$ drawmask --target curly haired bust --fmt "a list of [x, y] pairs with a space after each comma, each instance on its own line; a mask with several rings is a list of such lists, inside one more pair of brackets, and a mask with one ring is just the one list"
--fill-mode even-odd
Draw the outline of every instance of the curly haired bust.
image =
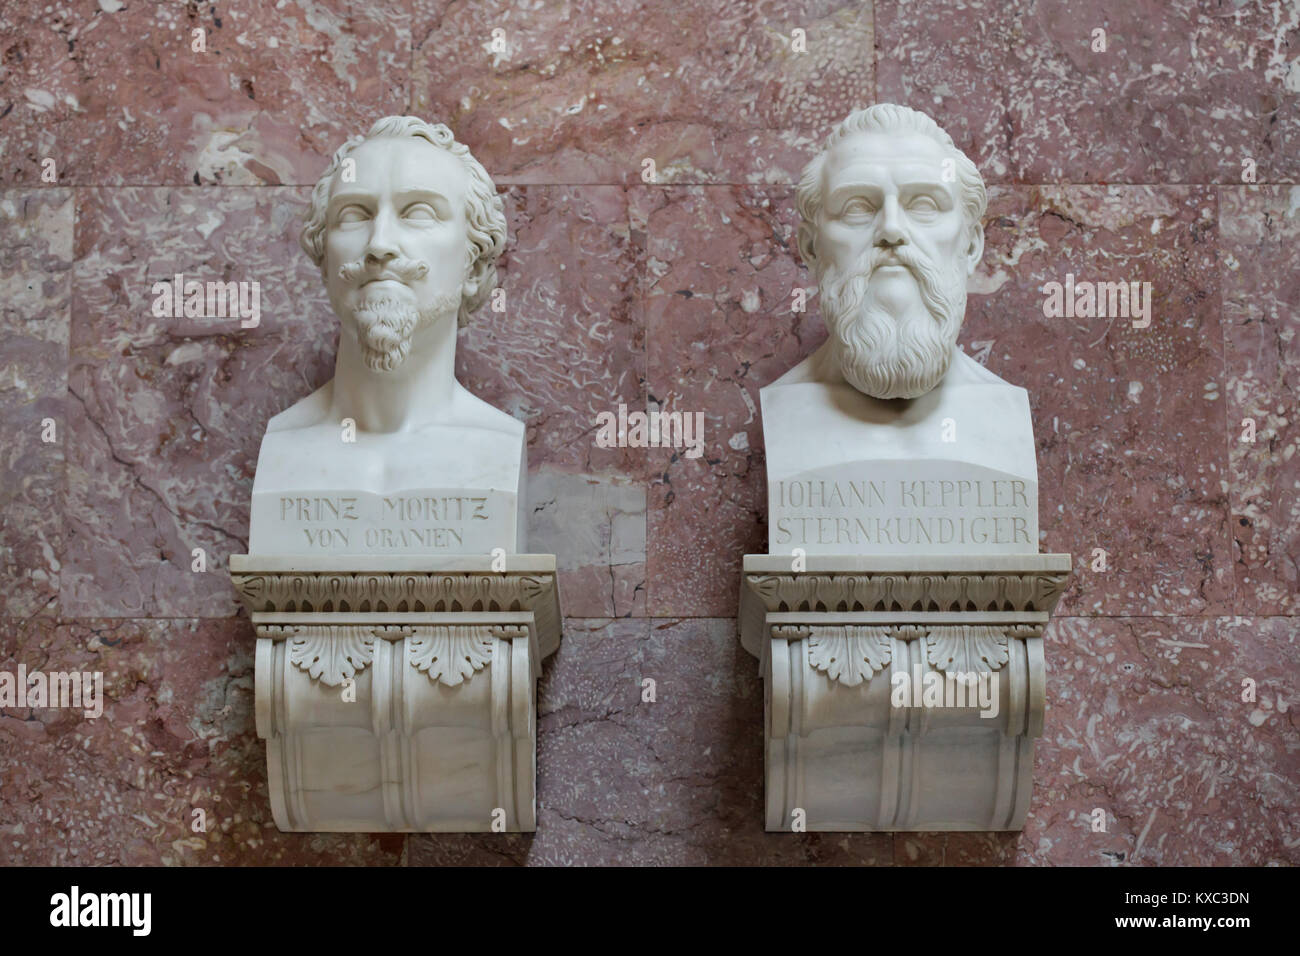
[[[359, 496], [331, 504], [331, 515], [352, 502], [361, 513], [373, 503], [379, 522], [386, 493], [410, 490], [488, 488], [512, 496], [518, 492], [524, 454], [524, 424], [472, 395], [455, 378], [456, 333], [491, 295], [507, 234], [503, 204], [488, 173], [446, 126], [407, 116], [390, 116], [376, 122], [365, 136], [349, 140], [336, 153], [314, 188], [299, 244], [321, 273], [331, 307], [342, 326], [333, 379], [271, 420], [261, 447], [253, 496], [253, 537], [279, 541], [261, 530], [288, 523], [277, 507], [308, 522], [313, 512], [297, 505], [316, 500], [316, 492], [354, 491]], [[514, 508], [504, 500], [492, 508], [503, 521], [500, 545], [512, 550], [519, 540], [519, 521], [500, 513]], [[300, 532], [313, 541], [310, 527], [285, 535], [286, 548]], [[336, 539], [353, 544], [345, 529]]]

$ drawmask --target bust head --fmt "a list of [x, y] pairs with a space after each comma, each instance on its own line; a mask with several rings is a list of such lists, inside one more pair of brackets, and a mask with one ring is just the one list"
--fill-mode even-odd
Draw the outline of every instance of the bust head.
[[982, 218], [988, 201], [980, 172], [928, 115], [894, 104], [879, 104], [850, 115], [833, 130], [823, 151], [804, 168], [796, 196], [801, 219], [798, 237], [799, 252], [819, 281], [821, 312], [830, 332], [830, 346], [845, 379], [858, 390], [880, 399], [915, 398], [933, 389], [948, 371], [964, 315], [967, 283], [983, 252]]
[[310, 212], [299, 237], [302, 248], [322, 272], [330, 303], [343, 325], [343, 334], [353, 336], [369, 369], [392, 372], [407, 358], [414, 337], [422, 330], [457, 316], [462, 327], [495, 286], [496, 262], [505, 246], [506, 226], [503, 205], [488, 174], [445, 125], [427, 123], [415, 117], [390, 116], [376, 122], [365, 136], [351, 139], [339, 149], [313, 191]]

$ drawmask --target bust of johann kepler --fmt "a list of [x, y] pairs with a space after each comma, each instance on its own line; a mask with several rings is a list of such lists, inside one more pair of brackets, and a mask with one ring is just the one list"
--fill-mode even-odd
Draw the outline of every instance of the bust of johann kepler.
[[513, 553], [523, 549], [521, 483], [526, 472], [524, 425], [469, 393], [454, 377], [457, 331], [492, 292], [507, 233], [503, 205], [487, 172], [445, 126], [392, 115], [340, 148], [316, 185], [300, 242], [319, 269], [341, 332], [333, 379], [269, 421], [261, 446], [253, 491], [249, 553], [316, 554], [489, 553], [497, 547]]
[[978, 169], [928, 115], [902, 106], [879, 104], [852, 114], [833, 129], [823, 151], [806, 166], [797, 191], [799, 253], [818, 281], [820, 310], [830, 335], [817, 351], [761, 392], [768, 470], [770, 551], [844, 554], [1037, 552], [1037, 476], [1028, 396], [967, 356], [957, 345], [967, 300], [967, 283], [983, 255], [986, 190]]

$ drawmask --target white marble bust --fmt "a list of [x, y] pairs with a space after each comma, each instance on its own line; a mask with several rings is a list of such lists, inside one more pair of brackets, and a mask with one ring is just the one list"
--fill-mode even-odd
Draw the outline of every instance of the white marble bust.
[[334, 379], [270, 420], [261, 446], [253, 492], [249, 551], [253, 554], [411, 554], [515, 552], [523, 550], [522, 485], [526, 473], [524, 425], [469, 393], [454, 377], [457, 330], [490, 295], [507, 234], [503, 207], [490, 176], [448, 129], [413, 117], [389, 116], [340, 148], [314, 190], [300, 245], [321, 271], [332, 309], [342, 325]]
[[956, 345], [966, 306], [967, 283], [983, 253], [986, 193], [980, 172], [929, 116], [903, 106], [879, 104], [850, 115], [834, 129], [825, 147], [805, 168], [797, 192], [800, 254], [818, 280], [820, 311], [831, 335], [821, 348], [761, 392], [769, 484], [769, 550], [774, 553], [803, 548], [807, 553], [993, 553], [1037, 551], [1037, 476], [1028, 396], [972, 360]]

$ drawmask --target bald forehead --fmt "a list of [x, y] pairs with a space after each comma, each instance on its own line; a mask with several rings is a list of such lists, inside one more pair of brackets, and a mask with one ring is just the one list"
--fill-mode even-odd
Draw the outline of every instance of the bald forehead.
[[866, 182], [879, 185], [944, 184], [944, 161], [953, 158], [950, 150], [924, 135], [917, 133], [884, 133], [875, 131], [852, 132], [836, 143], [828, 153], [822, 172], [824, 190], [829, 191], [851, 182]]

